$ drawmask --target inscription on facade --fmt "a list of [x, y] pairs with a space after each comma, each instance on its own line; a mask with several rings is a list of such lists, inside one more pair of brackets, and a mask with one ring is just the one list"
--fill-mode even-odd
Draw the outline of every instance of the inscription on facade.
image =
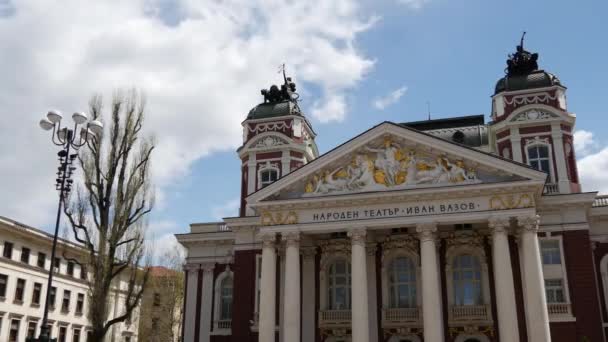
[[474, 201], [457, 201], [455, 202], [446, 202], [423, 204], [414, 204], [397, 206], [373, 208], [363, 208], [344, 210], [331, 210], [315, 212], [311, 212], [312, 222], [325, 222], [364, 219], [399, 217], [423, 215], [442, 214], [468, 212], [482, 210], [481, 204]]

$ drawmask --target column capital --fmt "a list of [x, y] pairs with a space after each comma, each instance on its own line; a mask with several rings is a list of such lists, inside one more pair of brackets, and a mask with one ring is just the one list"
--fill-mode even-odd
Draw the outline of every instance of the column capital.
[[313, 246], [309, 246], [311, 247], [306, 247], [300, 248], [301, 253], [304, 259], [314, 259], [315, 256], [317, 252], [317, 248]]
[[517, 217], [517, 222], [519, 227], [521, 227], [523, 232], [532, 232], [536, 233], [538, 230], [538, 228], [540, 217], [539, 215], [530, 215], [528, 216], [521, 216]]
[[435, 234], [437, 231], [437, 223], [433, 222], [429, 222], [427, 223], [421, 223], [416, 226], [416, 231], [418, 234], [418, 236], [421, 241], [426, 241], [433, 240], [433, 242], [435, 238]]
[[201, 264], [201, 269], [205, 272], [203, 273], [208, 273], [213, 272], [213, 271], [215, 267], [215, 262], [206, 262]]
[[508, 228], [510, 227], [510, 217], [504, 216], [493, 216], [489, 218], [488, 223], [488, 227], [496, 234], [502, 233], [506, 233]]
[[366, 242], [366, 238], [367, 232], [365, 228], [356, 228], [358, 229], [353, 229], [348, 231], [347, 235], [351, 238], [351, 243], [354, 245], [360, 245], [364, 247], [365, 247]]
[[297, 232], [289, 232], [282, 234], [282, 239], [285, 243], [285, 247], [297, 247], [299, 246], [300, 238], [300, 232], [295, 231]]
[[186, 264], [183, 266], [183, 270], [186, 271], [196, 271], [200, 269], [200, 264]]
[[276, 240], [276, 233], [263, 233], [261, 234], [260, 235], [260, 239], [262, 242], [263, 249], [264, 248], [274, 248]]

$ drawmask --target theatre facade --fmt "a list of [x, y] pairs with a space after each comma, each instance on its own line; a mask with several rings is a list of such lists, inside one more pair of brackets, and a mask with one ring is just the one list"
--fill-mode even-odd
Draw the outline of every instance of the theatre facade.
[[506, 75], [497, 82], [491, 101], [490, 123], [481, 115], [404, 123], [382, 122], [320, 156], [315, 143], [316, 133], [298, 105], [295, 83], [285, 76], [283, 85], [261, 91], [265, 101], [252, 109], [243, 123], [243, 145], [236, 151], [241, 161], [241, 215], [218, 222], [191, 224], [190, 233], [176, 235], [179, 242], [187, 248], [184, 342], [372, 342], [605, 341], [608, 273], [608, 198], [581, 190], [572, 139], [576, 117], [566, 107], [566, 88], [555, 75], [538, 68], [538, 56], [523, 49], [523, 41], [507, 62]]

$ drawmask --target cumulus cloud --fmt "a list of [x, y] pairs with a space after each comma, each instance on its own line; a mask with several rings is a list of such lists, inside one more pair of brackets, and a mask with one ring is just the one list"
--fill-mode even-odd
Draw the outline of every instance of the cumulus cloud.
[[10, 118], [10, 124], [0, 125], [0, 205], [3, 214], [33, 225], [41, 225], [50, 221], [56, 200], [53, 190], [56, 148], [50, 144], [48, 135], [36, 129], [37, 122], [48, 109], [57, 108], [68, 113], [86, 108], [89, 97], [96, 92], [110, 93], [116, 87], [138, 87], [146, 93], [148, 100], [147, 129], [156, 136], [158, 146], [153, 157], [154, 182], [160, 189], [189, 172], [191, 163], [214, 152], [237, 147], [241, 141], [240, 123], [250, 108], [260, 101], [259, 89], [281, 81], [276, 67], [285, 61], [301, 92], [320, 92], [320, 101], [307, 110], [321, 122], [341, 121], [346, 116], [348, 91], [357, 85], [373, 67], [374, 61], [356, 49], [357, 35], [370, 28], [376, 19], [362, 15], [355, 0], [332, 0], [317, 2], [298, 0], [268, 4], [262, 0], [199, 1], [185, 0], [82, 1], [66, 0], [60, 5], [32, 0], [4, 3], [0, 8], [0, 40], [3, 46], [0, 56], [0, 72], [4, 80], [0, 93], [0, 117]]
[[419, 9], [423, 7], [429, 0], [397, 0], [398, 3], [406, 6], [413, 9]]
[[583, 130], [578, 130], [574, 132], [574, 143], [575, 151], [578, 157], [584, 156], [590, 153], [593, 149], [597, 148], [598, 144], [594, 141], [594, 137], [592, 132], [587, 131]]
[[389, 106], [399, 101], [399, 100], [407, 91], [407, 87], [403, 86], [398, 88], [383, 96], [375, 99], [373, 103], [374, 107], [380, 110], [383, 110]]
[[574, 147], [578, 158], [577, 167], [582, 185], [584, 191], [598, 191], [604, 194], [608, 193], [608, 174], [604, 171], [608, 169], [608, 147], [600, 147], [603, 145], [600, 142], [596, 141], [593, 133], [585, 130], [577, 130], [574, 134]]

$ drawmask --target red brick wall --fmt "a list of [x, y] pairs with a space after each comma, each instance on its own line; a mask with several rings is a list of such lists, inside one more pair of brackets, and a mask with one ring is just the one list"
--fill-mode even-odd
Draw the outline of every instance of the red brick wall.
[[[578, 342], [582, 340], [579, 337], [577, 340], [576, 326], [576, 322], [562, 322], [558, 323], [550, 323], [550, 329], [552, 340], [552, 342]], [[590, 341], [595, 342], [596, 340], [592, 340]], [[598, 340], [597, 341], [602, 341]]]
[[588, 230], [566, 231], [563, 234], [564, 253], [573, 312], [576, 319], [576, 331], [577, 341], [585, 336], [592, 341], [603, 341], [601, 314], [598, 299], [598, 290], [595, 272], [593, 266], [592, 253]]
[[[255, 255], [259, 252], [255, 250], [247, 250], [243, 251], [235, 251], [233, 269], [234, 277], [232, 327], [232, 342], [254, 342], [251, 332], [250, 326], [250, 322], [253, 318], [253, 314], [255, 309]], [[226, 342], [226, 340], [215, 340], [213, 342]]]

